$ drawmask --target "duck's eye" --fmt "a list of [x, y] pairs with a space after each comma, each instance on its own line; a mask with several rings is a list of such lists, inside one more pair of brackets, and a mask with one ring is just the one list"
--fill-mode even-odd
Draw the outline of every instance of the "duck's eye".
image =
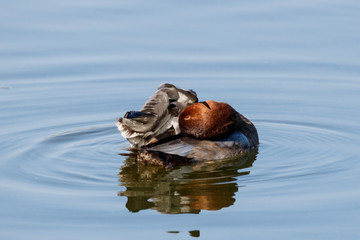
[[188, 116], [185, 116], [184, 120], [188, 120], [192, 117], [190, 115], [186, 115]]

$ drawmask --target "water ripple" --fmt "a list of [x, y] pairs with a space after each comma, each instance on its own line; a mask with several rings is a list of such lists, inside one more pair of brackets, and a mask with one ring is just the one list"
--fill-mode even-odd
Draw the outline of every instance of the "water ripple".
[[312, 178], [331, 173], [345, 171], [351, 169], [351, 164], [345, 164], [345, 162], [351, 160], [355, 153], [349, 149], [353, 149], [355, 144], [354, 137], [351, 133], [341, 131], [334, 127], [329, 126], [289, 121], [279, 121], [259, 120], [257, 125], [259, 129], [263, 129], [262, 134], [266, 137], [262, 139], [260, 149], [261, 149], [259, 157], [266, 156], [257, 169], [258, 173], [251, 181], [267, 181], [271, 179], [276, 181], [280, 178], [286, 180], [297, 177], [311, 176]]
[[[345, 171], [351, 168], [351, 164], [345, 165], [344, 162], [353, 157], [353, 153], [346, 150], [346, 146], [353, 147], [353, 140], [350, 134], [339, 131], [335, 128], [327, 126], [287, 121], [276, 121], [264, 119], [256, 121], [261, 141], [258, 156], [254, 155], [250, 160], [242, 158], [243, 159], [210, 162], [200, 165], [185, 167], [168, 172], [161, 172], [160, 176], [157, 169], [155, 175], [147, 176], [145, 181], [167, 182], [173, 185], [194, 183], [199, 184], [212, 184], [236, 182], [241, 186], [256, 182], [287, 181], [293, 178], [305, 178], [309, 176], [314, 177], [341, 171]], [[119, 167], [125, 162], [120, 174], [120, 180], [123, 186], [128, 186], [126, 182], [131, 178], [130, 185], [134, 188], [138, 183], [134, 179], [143, 180], [128, 174], [139, 174], [140, 170], [146, 175], [148, 171], [137, 168], [130, 171], [127, 167], [134, 168], [134, 161], [117, 155], [126, 148], [128, 144], [113, 125], [96, 125], [70, 130], [63, 126], [64, 131], [48, 134], [49, 128], [33, 130], [40, 138], [35, 137], [38, 141], [31, 139], [21, 141], [27, 141], [13, 158], [18, 160], [7, 162], [12, 166], [6, 166], [8, 176], [7, 181], [12, 180], [14, 187], [30, 189], [37, 191], [51, 188], [54, 192], [58, 188], [70, 190], [105, 190], [115, 186]], [[155, 186], [150, 183], [148, 191]], [[258, 159], [253, 168], [253, 163], [256, 158]]]
[[[35, 191], [48, 188], [85, 189], [89, 188], [92, 189], [96, 186], [101, 186], [105, 189], [113, 184], [116, 180], [116, 173], [120, 163], [115, 152], [119, 147], [125, 147], [125, 140], [121, 141], [115, 126], [104, 125], [98, 125], [90, 127], [68, 131], [41, 137], [36, 143], [33, 139], [27, 139], [28, 146], [24, 145], [23, 149], [19, 150], [17, 155], [13, 156], [16, 161], [8, 161], [7, 170], [8, 179], [14, 181], [13, 187], [31, 189]], [[41, 130], [37, 129], [32, 131], [40, 135], [42, 134]], [[31, 146], [28, 141], [32, 142]]]

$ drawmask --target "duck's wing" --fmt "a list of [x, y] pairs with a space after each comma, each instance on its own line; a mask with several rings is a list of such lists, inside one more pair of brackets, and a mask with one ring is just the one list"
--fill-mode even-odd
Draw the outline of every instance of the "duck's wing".
[[182, 137], [181, 135], [177, 135], [169, 138], [163, 139], [158, 142], [141, 147], [137, 154], [137, 162], [148, 165], [155, 165], [164, 166], [168, 168], [174, 167], [179, 165], [183, 165], [188, 163], [192, 163], [193, 159], [187, 157], [194, 148], [193, 144], [190, 144], [185, 141], [186, 137]]
[[167, 94], [167, 93], [160, 89], [161, 90], [156, 91], [145, 103], [141, 109], [140, 112], [146, 113], [151, 115], [155, 117], [155, 118], [159, 118], [168, 113], [168, 109], [170, 104], [170, 100], [168, 95]]
[[166, 154], [178, 155], [179, 156], [184, 157], [188, 157], [188, 156], [193, 149], [196, 144], [192, 142], [190, 138], [177, 135], [177, 136], [164, 139], [160, 141], [150, 145], [145, 146], [141, 149], [148, 151], [153, 151], [162, 152]]
[[132, 147], [139, 147], [148, 143], [152, 139], [158, 137], [174, 127], [176, 135], [180, 132], [178, 125], [178, 116], [183, 109], [198, 100], [197, 99], [196, 93], [191, 90], [188, 91], [178, 88], [171, 84], [165, 83], [159, 87], [157, 91], [146, 102], [140, 111], [131, 111], [126, 113], [123, 118], [118, 118], [116, 124], [123, 137], [127, 139], [131, 143]]
[[170, 109], [171, 107], [172, 111], [175, 111], [177, 115], [179, 115], [183, 109], [192, 104], [198, 102], [198, 100], [196, 92], [190, 89], [191, 90], [185, 90], [168, 83], [164, 83], [157, 88], [162, 91], [163, 91], [168, 95], [170, 103]]
[[161, 165], [166, 167], [170, 167], [196, 162], [210, 160], [223, 159], [233, 157], [245, 152], [250, 149], [248, 140], [246, 136], [239, 132], [235, 132], [225, 139], [214, 141], [206, 140], [202, 140], [186, 137], [179, 135], [168, 138], [155, 143], [144, 146], [141, 148], [137, 156], [137, 161], [142, 163], [156, 165]]
[[123, 137], [127, 139], [131, 144], [134, 147], [142, 146], [150, 141], [150, 139], [165, 132], [171, 128], [174, 116], [170, 113], [168, 109], [169, 105], [169, 101], [168, 97], [166, 93], [162, 91], [157, 91], [153, 96], [149, 98], [140, 111], [131, 111], [126, 113], [123, 118], [118, 118], [116, 124]]
[[148, 99], [140, 111], [130, 111], [125, 114], [123, 118], [121, 118], [121, 123], [125, 125], [125, 127], [135, 132], [143, 133], [145, 132], [152, 131], [157, 123], [157, 121], [161, 120], [164, 116], [168, 114], [169, 100], [167, 94], [162, 91], [158, 91]]

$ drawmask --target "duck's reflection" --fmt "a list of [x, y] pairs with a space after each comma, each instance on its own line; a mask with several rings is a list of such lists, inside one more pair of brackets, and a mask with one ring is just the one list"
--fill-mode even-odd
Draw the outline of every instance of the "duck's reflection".
[[125, 196], [128, 198], [126, 206], [129, 211], [133, 212], [137, 212], [144, 209], [153, 209], [163, 213], [169, 213], [173, 214], [180, 213], [198, 213], [202, 210], [218, 210], [233, 205], [235, 201], [234, 195], [238, 190], [237, 180], [240, 175], [248, 175], [250, 172], [248, 168], [251, 167], [256, 158], [257, 149], [244, 156], [228, 160], [219, 160], [201, 163], [189, 166], [184, 166], [175, 169], [169, 170], [156, 166], [143, 165], [135, 163], [134, 156], [128, 157], [120, 170], [119, 177], [120, 185], [126, 187], [126, 190], [118, 193], [119, 196]]

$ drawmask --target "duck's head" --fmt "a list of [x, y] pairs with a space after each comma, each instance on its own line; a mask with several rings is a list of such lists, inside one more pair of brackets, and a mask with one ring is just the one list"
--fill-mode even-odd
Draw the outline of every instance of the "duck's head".
[[199, 139], [217, 139], [225, 137], [231, 134], [237, 127], [237, 113], [229, 104], [221, 102], [216, 102], [212, 100], [207, 100], [209, 101], [195, 103], [185, 108], [181, 113], [179, 117], [179, 125], [182, 133], [187, 136], [193, 137]]

